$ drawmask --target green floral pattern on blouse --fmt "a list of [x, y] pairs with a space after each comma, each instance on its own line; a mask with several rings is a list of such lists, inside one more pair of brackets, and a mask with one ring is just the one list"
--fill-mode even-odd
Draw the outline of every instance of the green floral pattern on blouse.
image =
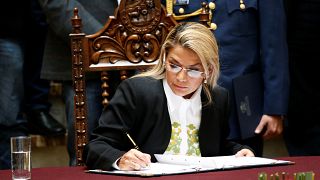
[[[176, 155], [180, 154], [181, 150], [180, 148], [182, 140], [181, 135], [181, 124], [177, 122], [173, 122], [172, 127], [172, 132], [169, 144], [166, 150], [167, 153]], [[196, 156], [201, 156], [200, 150], [199, 147], [198, 130], [193, 124], [189, 124], [187, 127], [187, 133], [188, 137], [187, 141], [188, 145], [187, 154], [185, 155]]]
[[172, 131], [170, 141], [166, 151], [169, 152], [173, 153], [174, 154], [179, 154], [180, 152], [180, 147], [182, 139], [179, 135], [180, 135], [181, 131], [181, 125], [179, 123], [175, 122], [172, 125]]
[[188, 148], [187, 155], [194, 156], [199, 156], [201, 155], [199, 147], [198, 130], [193, 124], [189, 124], [187, 127], [188, 143]]

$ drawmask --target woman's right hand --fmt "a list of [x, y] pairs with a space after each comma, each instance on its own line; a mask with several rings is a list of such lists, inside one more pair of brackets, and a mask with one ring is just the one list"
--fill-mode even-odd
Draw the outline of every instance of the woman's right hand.
[[151, 162], [151, 157], [149, 154], [143, 153], [135, 149], [131, 149], [120, 158], [118, 162], [118, 167], [122, 170], [139, 170], [142, 168], [148, 167]]

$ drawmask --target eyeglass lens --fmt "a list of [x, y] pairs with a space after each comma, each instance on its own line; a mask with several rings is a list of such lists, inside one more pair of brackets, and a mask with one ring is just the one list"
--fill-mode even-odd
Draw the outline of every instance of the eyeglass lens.
[[169, 66], [168, 70], [174, 73], [177, 73], [181, 71], [181, 70], [185, 70], [187, 71], [187, 75], [190, 77], [195, 78], [200, 78], [202, 76], [203, 72], [196, 70], [184, 68], [178, 65], [172, 63], [168, 63], [169, 65]]

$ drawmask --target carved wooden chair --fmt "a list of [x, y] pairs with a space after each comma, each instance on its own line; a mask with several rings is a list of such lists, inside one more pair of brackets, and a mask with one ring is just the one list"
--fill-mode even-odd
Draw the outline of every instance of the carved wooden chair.
[[86, 72], [93, 71], [101, 72], [103, 105], [106, 106], [108, 103], [108, 98], [109, 94], [108, 89], [108, 79], [109, 81], [108, 71], [115, 70], [119, 70], [122, 80], [127, 78], [127, 74], [126, 70], [133, 69], [140, 69], [147, 68], [157, 63], [157, 59], [159, 54], [160, 48], [170, 30], [176, 25], [176, 21], [169, 15], [167, 15], [165, 10], [161, 5], [160, 0], [142, 0], [138, 1], [128, 0], [122, 0], [119, 6], [115, 11], [114, 16], [111, 16], [103, 28], [98, 32], [91, 35], [87, 35], [81, 32], [81, 28], [82, 24], [76, 8], [74, 11], [74, 16], [72, 20], [73, 31], [70, 35], [71, 39], [72, 57], [72, 66], [73, 82], [75, 94], [74, 98], [75, 104], [74, 114], [75, 130], [75, 141], [77, 161], [77, 165], [83, 165], [82, 154], [83, 149], [88, 140], [87, 129], [87, 108], [86, 103], [85, 80]]
[[[144, 69], [156, 64], [160, 49], [168, 33], [177, 23], [169, 13], [168, 15], [165, 9], [161, 4], [159, 0], [122, 0], [119, 6], [115, 11], [114, 16], [110, 16], [109, 19], [101, 30], [95, 34], [87, 35], [81, 31], [82, 24], [76, 8], [74, 10], [74, 15], [72, 22], [73, 31], [70, 35], [71, 39], [73, 84], [75, 93], [74, 100], [75, 105], [74, 112], [75, 134], [75, 145], [77, 160], [77, 165], [83, 165], [82, 152], [88, 140], [87, 127], [87, 111], [85, 85], [86, 72], [94, 71], [101, 73], [103, 105], [106, 106], [108, 103], [109, 92], [108, 91], [109, 86], [108, 81], [109, 80], [108, 71], [116, 70], [120, 71], [120, 79], [123, 80], [127, 78], [127, 70], [134, 69]], [[203, 10], [204, 18], [208, 19], [209, 15], [207, 10]]]

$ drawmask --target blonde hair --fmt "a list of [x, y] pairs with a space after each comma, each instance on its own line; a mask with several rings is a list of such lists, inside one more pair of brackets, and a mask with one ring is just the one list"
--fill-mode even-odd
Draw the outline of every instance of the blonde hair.
[[170, 49], [177, 45], [190, 49], [196, 53], [200, 59], [202, 65], [204, 69], [206, 76], [205, 83], [203, 83], [204, 90], [206, 95], [208, 99], [208, 103], [212, 103], [212, 99], [210, 89], [212, 89], [216, 86], [219, 75], [219, 65], [218, 48], [216, 40], [212, 33], [208, 28], [203, 25], [199, 23], [191, 22], [185, 22], [177, 25], [171, 30], [166, 38], [164, 43], [161, 48], [158, 64], [148, 71], [142, 73], [136, 76], [148, 76], [152, 77], [156, 79], [165, 79], [165, 68], [164, 64], [168, 53]]

